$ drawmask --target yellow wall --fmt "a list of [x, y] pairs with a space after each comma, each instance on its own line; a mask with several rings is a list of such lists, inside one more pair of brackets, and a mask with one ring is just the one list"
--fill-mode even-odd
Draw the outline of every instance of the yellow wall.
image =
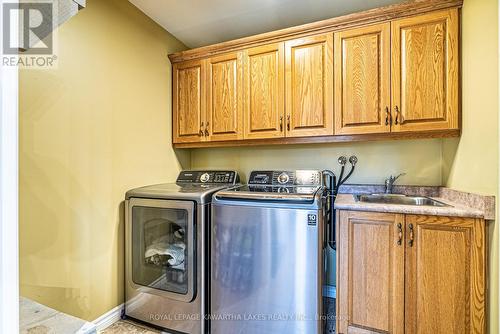
[[395, 141], [388, 141], [365, 143], [282, 146], [284, 145], [273, 146], [241, 148], [198, 149], [191, 152], [191, 164], [193, 168], [233, 168], [240, 171], [246, 177], [252, 169], [282, 169], [286, 168], [297, 169], [311, 168], [316, 169], [330, 169], [337, 173], [340, 169], [336, 159], [341, 155], [357, 155], [359, 160], [356, 170], [348, 183], [380, 184], [391, 174], [406, 172], [406, 176], [402, 177], [399, 182], [403, 184], [430, 185], [440, 185], [442, 181], [442, 146], [440, 138], [431, 140]]
[[[497, 196], [497, 217], [499, 216], [498, 187], [499, 144], [498, 117], [499, 109], [498, 98], [498, 0], [465, 0], [462, 12], [462, 100], [463, 132], [460, 140], [443, 140], [443, 169], [444, 183], [449, 187], [465, 191]], [[489, 325], [489, 333], [499, 333], [498, 284], [498, 264], [499, 234], [498, 221], [489, 225], [490, 246], [490, 258]]]
[[59, 66], [56, 70], [20, 71], [20, 274], [21, 294], [62, 311], [91, 321], [123, 302], [123, 243], [124, 226], [121, 203], [127, 189], [152, 183], [174, 180], [183, 163], [189, 165], [189, 153], [176, 154], [171, 147], [171, 67], [166, 54], [186, 48], [182, 44], [144, 15], [126, 0], [89, 0], [85, 9], [58, 29], [59, 47]]

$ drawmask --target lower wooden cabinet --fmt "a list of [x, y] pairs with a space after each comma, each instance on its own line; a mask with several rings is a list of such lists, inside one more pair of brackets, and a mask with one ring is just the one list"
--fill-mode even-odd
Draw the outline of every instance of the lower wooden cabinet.
[[464, 218], [347, 211], [339, 211], [338, 216], [338, 259], [337, 328], [340, 333], [486, 333], [485, 313], [486, 241], [484, 220]]
[[339, 236], [337, 240], [338, 264], [338, 290], [337, 297], [338, 309], [337, 316], [339, 333], [404, 333], [404, 245], [398, 241], [403, 238], [401, 231], [404, 223], [404, 216], [392, 214], [345, 211], [340, 211], [339, 230]]
[[422, 216], [409, 215], [406, 219], [406, 239], [405, 288], [405, 333], [409, 334], [418, 333], [485, 333], [485, 278], [486, 264], [485, 229], [483, 220], [452, 217]]

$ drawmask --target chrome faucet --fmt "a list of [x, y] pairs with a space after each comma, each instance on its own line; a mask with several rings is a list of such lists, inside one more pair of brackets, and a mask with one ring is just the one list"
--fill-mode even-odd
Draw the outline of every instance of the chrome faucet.
[[396, 180], [400, 177], [406, 175], [406, 173], [402, 173], [396, 176], [389, 176], [389, 178], [385, 180], [385, 193], [388, 194], [392, 194], [393, 190], [393, 186]]

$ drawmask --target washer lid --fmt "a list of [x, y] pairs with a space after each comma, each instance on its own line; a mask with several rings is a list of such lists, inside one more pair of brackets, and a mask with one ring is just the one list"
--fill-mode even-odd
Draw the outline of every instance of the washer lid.
[[231, 186], [227, 184], [185, 184], [166, 183], [162, 184], [151, 185], [130, 190], [126, 194], [126, 199], [133, 198], [170, 199], [192, 200], [202, 204], [210, 202], [213, 193]]

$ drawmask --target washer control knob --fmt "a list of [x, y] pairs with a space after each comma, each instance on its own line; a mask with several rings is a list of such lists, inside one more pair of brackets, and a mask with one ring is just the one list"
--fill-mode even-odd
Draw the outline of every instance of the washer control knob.
[[209, 181], [210, 177], [211, 176], [207, 173], [203, 173], [200, 177], [200, 181], [203, 183], [205, 183]]
[[278, 183], [282, 184], [286, 184], [289, 180], [289, 175], [286, 173], [284, 172], [280, 174], [277, 179]]

